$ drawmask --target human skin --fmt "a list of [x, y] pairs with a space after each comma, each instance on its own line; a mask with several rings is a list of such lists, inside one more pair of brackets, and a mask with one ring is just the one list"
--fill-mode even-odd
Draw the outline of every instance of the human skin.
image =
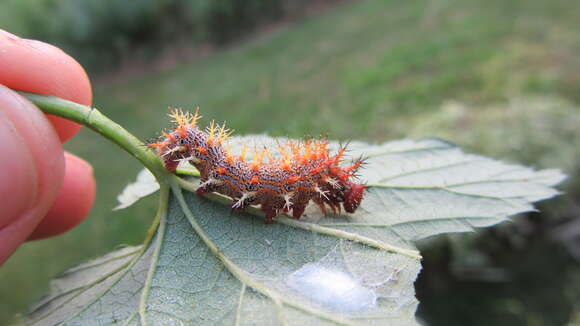
[[0, 266], [4, 263], [23, 242], [59, 234], [78, 224], [89, 212], [95, 198], [95, 182], [91, 165], [72, 154], [63, 151], [62, 144], [78, 132], [80, 125], [58, 117], [43, 114], [38, 108], [13, 90], [18, 90], [56, 96], [84, 105], [91, 105], [92, 97], [90, 82], [84, 70], [76, 61], [56, 47], [42, 42], [20, 38], [0, 29], [0, 203]]

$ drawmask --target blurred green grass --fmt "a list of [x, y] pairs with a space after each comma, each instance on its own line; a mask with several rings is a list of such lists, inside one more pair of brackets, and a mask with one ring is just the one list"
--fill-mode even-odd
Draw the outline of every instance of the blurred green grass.
[[[480, 0], [415, 2], [370, 0], [346, 4], [296, 24], [260, 35], [213, 55], [162, 73], [147, 73], [122, 82], [95, 85], [95, 106], [143, 140], [152, 139], [168, 124], [167, 106], [190, 108], [200, 105], [205, 123], [213, 119], [224, 121], [239, 134], [258, 133], [295, 137], [324, 135], [334, 139], [360, 139], [379, 141], [408, 136], [432, 136], [441, 134], [458, 143], [478, 148], [477, 139], [462, 139], [469, 127], [488, 132], [493, 122], [486, 118], [478, 124], [478, 118], [492, 103], [502, 103], [514, 96], [530, 94], [566, 100], [572, 106], [580, 103], [579, 83], [580, 49], [579, 19], [580, 3], [569, 0], [542, 1], [538, 0], [519, 1]], [[47, 291], [49, 279], [72, 264], [106, 253], [120, 244], [139, 244], [150, 222], [155, 204], [153, 197], [125, 210], [112, 212], [116, 196], [141, 168], [131, 157], [90, 131], [84, 130], [65, 147], [93, 164], [98, 185], [97, 203], [89, 218], [73, 231], [59, 237], [25, 244], [0, 271], [0, 324], [5, 324], [11, 317]], [[465, 103], [473, 123], [465, 125], [461, 120], [451, 124], [430, 125], [425, 119], [437, 120], [442, 104], [449, 100]], [[441, 127], [464, 129], [457, 133]], [[565, 116], [551, 124], [565, 123]]]

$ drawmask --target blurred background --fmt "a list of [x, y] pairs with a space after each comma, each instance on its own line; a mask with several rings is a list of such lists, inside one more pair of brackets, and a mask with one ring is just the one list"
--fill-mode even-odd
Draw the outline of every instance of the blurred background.
[[[20, 36], [39, 39], [61, 47], [87, 68], [95, 87], [94, 105], [143, 140], [154, 138], [168, 124], [167, 106], [200, 107], [205, 119], [227, 120], [237, 134], [266, 133], [276, 136], [326, 135], [332, 139], [356, 139], [378, 142], [399, 138], [442, 137], [471, 151], [540, 168], [561, 168], [571, 177], [560, 187], [567, 195], [539, 205], [540, 212], [514, 218], [514, 222], [470, 235], [455, 235], [423, 243], [424, 269], [416, 285], [420, 317], [429, 325], [580, 325], [580, 194], [580, 19], [580, 2], [572, 0], [435, 0], [431, 1], [355, 0], [284, 1], [280, 0], [153, 0], [131, 1], [99, 0], [4, 0], [0, 2], [0, 27]], [[93, 164], [98, 185], [97, 202], [89, 218], [74, 230], [56, 238], [24, 244], [0, 271], [0, 325], [4, 325], [47, 291], [49, 280], [70, 265], [105, 254], [121, 244], [140, 244], [151, 221], [156, 198], [149, 198], [125, 210], [112, 212], [116, 196], [140, 169], [135, 160], [86, 128], [65, 147]]]

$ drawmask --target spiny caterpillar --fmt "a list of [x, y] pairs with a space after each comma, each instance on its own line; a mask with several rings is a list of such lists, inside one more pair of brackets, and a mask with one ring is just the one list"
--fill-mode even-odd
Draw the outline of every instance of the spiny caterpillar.
[[247, 150], [246, 145], [238, 156], [223, 148], [225, 141], [232, 132], [224, 126], [219, 126], [213, 120], [205, 132], [196, 125], [201, 116], [196, 112], [195, 114], [185, 113], [180, 110], [173, 110], [170, 115], [176, 127], [172, 132], [162, 134], [163, 140], [149, 144], [163, 158], [166, 169], [174, 173], [180, 161], [188, 161], [200, 171], [200, 185], [196, 192], [199, 196], [211, 192], [219, 193], [233, 198], [232, 210], [240, 210], [249, 205], [260, 205], [265, 215], [266, 223], [272, 223], [275, 216], [282, 212], [287, 213], [292, 209], [292, 217], [296, 219], [300, 218], [311, 200], [317, 204], [325, 215], [327, 204], [335, 214], [341, 211], [341, 204], [347, 212], [353, 213], [360, 204], [366, 187], [351, 180], [363, 163], [362, 159], [355, 160], [353, 164], [343, 168], [340, 164], [346, 152], [346, 146], [342, 146], [333, 157], [329, 153], [327, 140], [290, 141], [285, 144], [278, 144], [279, 158], [275, 159], [268, 149], [254, 150], [252, 162], [244, 160]]

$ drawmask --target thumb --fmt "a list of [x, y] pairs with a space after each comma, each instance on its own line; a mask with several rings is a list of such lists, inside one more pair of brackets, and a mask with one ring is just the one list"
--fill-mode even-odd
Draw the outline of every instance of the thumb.
[[0, 266], [20, 244], [26, 240], [49, 210], [57, 195], [62, 183], [64, 174], [64, 155], [58, 136], [51, 124], [42, 112], [27, 100], [0, 84], [0, 143], [0, 197], [3, 203], [0, 207]]

